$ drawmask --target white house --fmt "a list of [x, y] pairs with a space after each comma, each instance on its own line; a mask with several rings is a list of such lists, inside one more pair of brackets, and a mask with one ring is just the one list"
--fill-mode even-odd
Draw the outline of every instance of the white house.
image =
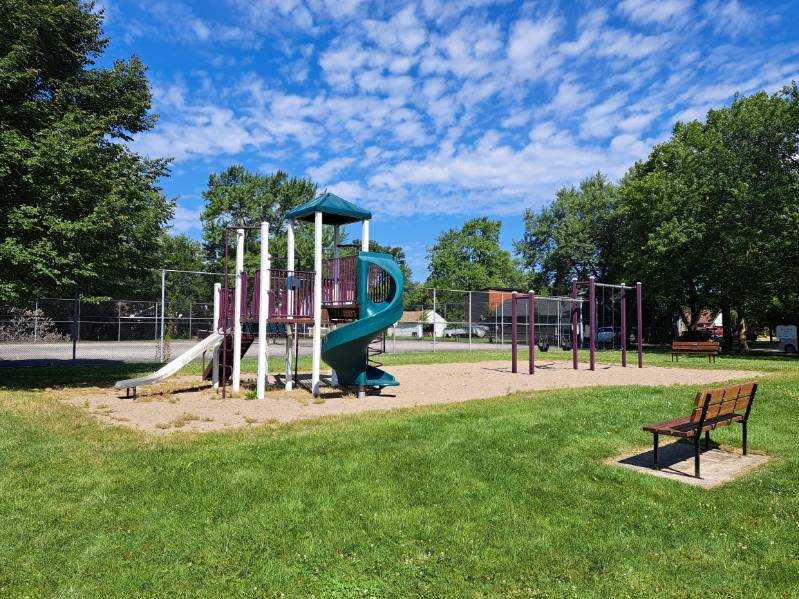
[[435, 330], [435, 335], [439, 337], [443, 336], [444, 331], [448, 324], [446, 320], [439, 314], [431, 310], [418, 311], [404, 311], [401, 318], [393, 327], [389, 334], [399, 337], [421, 337], [425, 334], [432, 334]]

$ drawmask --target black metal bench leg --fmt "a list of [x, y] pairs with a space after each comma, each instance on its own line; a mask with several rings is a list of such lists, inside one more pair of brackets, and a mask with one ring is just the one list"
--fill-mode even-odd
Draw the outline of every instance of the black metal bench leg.
[[706, 450], [709, 449], [710, 439], [709, 430], [708, 430], [706, 431], [705, 432], [705, 448]]
[[659, 437], [657, 433], [653, 433], [653, 456], [654, 468], [659, 469], [658, 449], [659, 441]]
[[695, 474], [696, 478], [701, 478], [700, 473], [700, 435], [696, 434], [694, 437], [695, 462]]
[[742, 445], [743, 455], [747, 455], [747, 424], [745, 420], [742, 423]]

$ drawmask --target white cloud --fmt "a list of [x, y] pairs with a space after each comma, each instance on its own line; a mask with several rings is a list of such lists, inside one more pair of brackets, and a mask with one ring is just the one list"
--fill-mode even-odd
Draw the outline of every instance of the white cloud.
[[201, 222], [200, 218], [202, 213], [202, 208], [191, 208], [187, 207], [181, 203], [178, 203], [175, 209], [175, 213], [173, 218], [170, 222], [172, 229], [175, 233], [188, 233], [193, 231], [198, 232], [201, 228]]
[[672, 24], [688, 14], [691, 9], [693, 4], [692, 0], [623, 0], [619, 5], [619, 10], [634, 22], [641, 24], [649, 24], [653, 23], [664, 24]]
[[754, 12], [740, 3], [738, 0], [710, 0], [703, 5], [703, 10], [708, 17], [711, 25], [716, 33], [722, 35], [736, 35], [754, 28], [758, 19]]
[[555, 67], [559, 61], [550, 44], [556, 32], [560, 26], [560, 19], [547, 17], [539, 20], [519, 20], [512, 26], [507, 49], [507, 54], [515, 71], [527, 79], [534, 79], [544, 74]]
[[328, 183], [331, 177], [337, 174], [350, 165], [356, 160], [352, 157], [341, 157], [332, 159], [317, 167], [308, 168], [306, 172], [311, 179], [322, 185]]

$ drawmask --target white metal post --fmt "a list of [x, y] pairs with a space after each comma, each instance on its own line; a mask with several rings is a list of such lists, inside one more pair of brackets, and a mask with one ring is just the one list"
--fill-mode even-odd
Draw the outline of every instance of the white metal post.
[[[212, 335], [218, 332], [220, 314], [221, 294], [221, 283], [215, 283], [214, 286], [213, 299], [214, 303], [213, 308]], [[212, 359], [212, 388], [217, 389], [219, 385], [219, 354], [221, 350], [221, 344], [214, 349]]]
[[314, 224], [314, 319], [313, 342], [311, 391], [314, 396], [318, 395], [319, 391], [320, 372], [321, 362], [321, 321], [322, 299], [322, 250], [323, 228], [323, 216], [322, 212], [316, 212]]
[[434, 353], [436, 350], [436, 335], [437, 305], [437, 301], [436, 290], [437, 289], [433, 288], [433, 316], [432, 314], [433, 322], [433, 327], [432, 331], [433, 335], [432, 339], [433, 345], [432, 349]]
[[362, 223], [361, 248], [361, 251], [365, 252], [369, 252], [369, 220], [363, 220]]
[[262, 222], [260, 226], [260, 265], [259, 288], [258, 341], [257, 399], [264, 399], [265, 394], [268, 364], [266, 350], [268, 307], [268, 282], [270, 277], [268, 260], [269, 222]]
[[[293, 389], [292, 366], [292, 323], [287, 322], [285, 326], [286, 334], [285, 373], [285, 390], [289, 391]], [[295, 268], [295, 221], [289, 219], [287, 227], [287, 276], [293, 276]], [[290, 317], [293, 307], [293, 300], [294, 292], [289, 288], [287, 291], [288, 312]]]
[[235, 275], [234, 310], [233, 341], [234, 341], [233, 354], [232, 391], [237, 394], [240, 390], [241, 374], [241, 353], [242, 339], [241, 312], [242, 292], [241, 275], [243, 271], [244, 255], [244, 229], [236, 229], [236, 252]]
[[165, 311], [165, 286], [166, 270], [162, 269], [161, 278], [161, 309], [160, 332], [160, 342], [159, 347], [160, 355], [159, 355], [161, 362], [165, 362], [165, 347], [164, 343], [165, 335], [165, 321], [164, 317]]

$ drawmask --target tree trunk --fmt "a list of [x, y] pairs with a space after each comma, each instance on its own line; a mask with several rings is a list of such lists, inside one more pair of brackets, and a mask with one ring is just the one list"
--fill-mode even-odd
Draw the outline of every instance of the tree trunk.
[[739, 317], [739, 346], [742, 352], [749, 352], [748, 341], [748, 329], [746, 319], [743, 317]]
[[732, 350], [732, 341], [731, 310], [729, 306], [723, 305], [721, 309], [723, 324], [723, 346], [726, 351]]

